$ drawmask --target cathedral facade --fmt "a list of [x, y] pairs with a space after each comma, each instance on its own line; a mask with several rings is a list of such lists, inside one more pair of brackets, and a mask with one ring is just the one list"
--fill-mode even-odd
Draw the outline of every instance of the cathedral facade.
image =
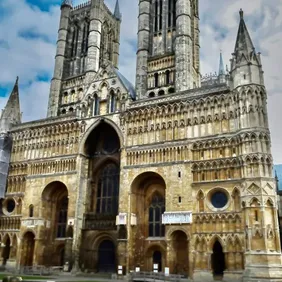
[[281, 248], [277, 212], [276, 184], [272, 172], [271, 145], [267, 111], [267, 95], [260, 56], [256, 51], [246, 26], [242, 9], [239, 18], [239, 27], [230, 69], [226, 71], [220, 56], [219, 74], [204, 77], [200, 75], [199, 12], [198, 0], [139, 0], [137, 64], [135, 88], [118, 70], [121, 16], [118, 0], [114, 12], [110, 11], [103, 0], [93, 0], [75, 7], [70, 0], [62, 1], [54, 74], [51, 83], [47, 118], [25, 123], [21, 122], [18, 85], [17, 81], [0, 119], [0, 194], [1, 202], [0, 231], [0, 261], [5, 267], [62, 266], [68, 262], [73, 272], [116, 272], [120, 265], [125, 274], [138, 268], [142, 271], [164, 271], [167, 267], [171, 273], [181, 274], [197, 281], [213, 281], [213, 276], [223, 276], [226, 281], [282, 281]]

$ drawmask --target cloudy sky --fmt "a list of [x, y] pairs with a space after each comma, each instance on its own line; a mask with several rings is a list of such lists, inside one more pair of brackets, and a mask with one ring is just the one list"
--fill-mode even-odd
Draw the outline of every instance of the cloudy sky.
[[[17, 75], [20, 77], [20, 86], [21, 104], [24, 122], [45, 117], [46, 113], [50, 82], [54, 65], [55, 47], [60, 11], [59, 5], [62, 0], [0, 0], [0, 109], [3, 108]], [[282, 69], [282, 0], [200, 0], [201, 36], [201, 68], [202, 74], [213, 72], [218, 70], [219, 53], [222, 48], [225, 63], [229, 65], [229, 60], [233, 51], [237, 32], [239, 17], [238, 12], [241, 7], [244, 11], [245, 19], [257, 51], [261, 51], [266, 85], [268, 92], [268, 103], [270, 127], [272, 135], [272, 150], [275, 163], [282, 163], [282, 130], [280, 122], [282, 121], [282, 81], [281, 77]], [[123, 17], [121, 38], [120, 71], [134, 83], [137, 22], [138, 0], [119, 0]], [[105, 0], [108, 6], [113, 10], [115, 0]], [[85, 1], [73, 0], [75, 5]]]

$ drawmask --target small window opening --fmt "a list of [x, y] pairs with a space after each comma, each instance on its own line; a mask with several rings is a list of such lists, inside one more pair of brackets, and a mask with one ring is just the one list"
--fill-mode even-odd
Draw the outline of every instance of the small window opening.
[[258, 221], [258, 212], [259, 211], [255, 210], [255, 221]]
[[181, 171], [178, 172], [178, 177], [181, 178]]
[[154, 76], [155, 83], [155, 87], [158, 87], [158, 81], [159, 77], [158, 73], [155, 73]]
[[35, 206], [31, 205], [29, 207], [29, 217], [33, 217], [34, 215], [34, 207]]
[[170, 72], [168, 69], [165, 73], [166, 77], [166, 85], [169, 85], [170, 83]]
[[182, 199], [180, 195], [178, 198], [178, 202], [181, 203], [182, 201]]
[[244, 74], [244, 79], [246, 79], [246, 74]]

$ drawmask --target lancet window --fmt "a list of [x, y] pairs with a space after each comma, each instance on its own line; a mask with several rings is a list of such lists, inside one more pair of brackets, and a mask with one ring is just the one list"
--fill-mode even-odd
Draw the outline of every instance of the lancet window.
[[66, 237], [67, 218], [68, 208], [68, 200], [67, 195], [60, 200], [60, 201], [58, 205], [57, 225], [57, 238], [62, 238]]
[[163, 197], [159, 195], [154, 195], [152, 199], [151, 204], [149, 208], [149, 237], [163, 237], [165, 233], [164, 225], [162, 223], [162, 214], [164, 213], [165, 209], [165, 201]]
[[98, 181], [97, 194], [96, 212], [99, 214], [107, 214], [116, 215], [118, 211], [118, 206], [119, 184], [119, 170], [117, 165], [113, 163], [109, 163], [101, 170]]

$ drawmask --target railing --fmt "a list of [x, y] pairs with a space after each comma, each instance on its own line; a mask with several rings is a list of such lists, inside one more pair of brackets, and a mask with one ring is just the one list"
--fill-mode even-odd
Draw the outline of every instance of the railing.
[[39, 265], [35, 266], [24, 266], [19, 269], [19, 273], [21, 274], [34, 275], [49, 275], [53, 274], [52, 268], [50, 267], [43, 266]]
[[21, 221], [21, 216], [14, 217], [12, 216], [3, 216], [1, 217], [0, 218], [0, 230], [18, 230], [20, 229]]
[[172, 281], [176, 282], [180, 281], [183, 277], [182, 275], [174, 274], [170, 274], [166, 275], [165, 273], [160, 272], [154, 273], [156, 272], [132, 272], [134, 273], [130, 273], [130, 281], [149, 281], [147, 282], [156, 281]]
[[116, 229], [116, 216], [114, 215], [107, 215], [91, 213], [87, 213], [85, 214], [84, 215], [84, 220], [83, 229], [90, 230], [112, 230]]

